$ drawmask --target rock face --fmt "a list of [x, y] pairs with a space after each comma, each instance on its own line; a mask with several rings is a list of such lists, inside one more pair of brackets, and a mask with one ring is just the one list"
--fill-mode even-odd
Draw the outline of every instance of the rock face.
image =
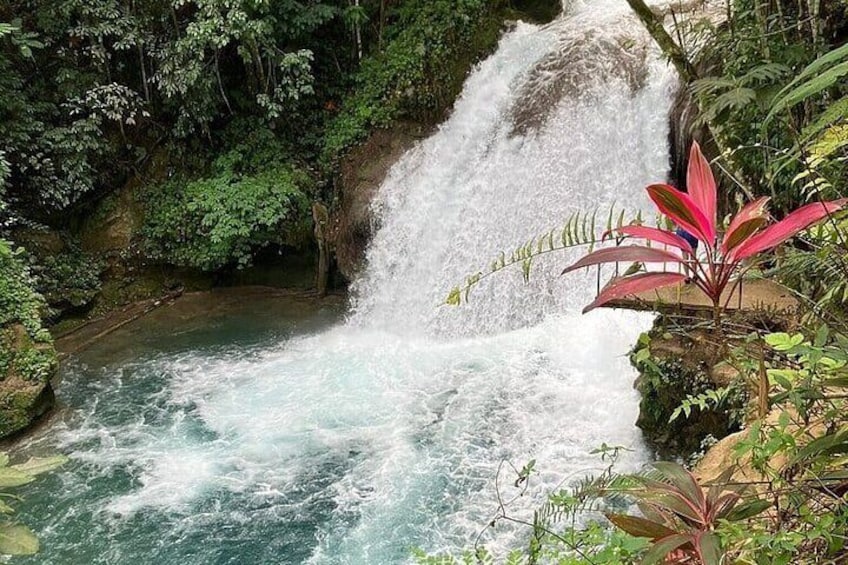
[[371, 203], [375, 194], [393, 165], [415, 142], [429, 134], [449, 113], [455, 98], [459, 95], [468, 72], [479, 59], [495, 47], [503, 22], [520, 19], [544, 23], [551, 21], [563, 9], [561, 0], [513, 0], [508, 2], [494, 2], [488, 25], [481, 25], [475, 36], [463, 49], [463, 55], [454, 62], [451, 72], [439, 77], [438, 91], [442, 93], [435, 105], [426, 112], [404, 112], [405, 120], [397, 121], [390, 127], [373, 131], [365, 142], [352, 149], [343, 159], [334, 187], [334, 198], [327, 237], [335, 256], [335, 268], [349, 282], [363, 266], [365, 251], [375, 227], [371, 211]]
[[362, 265], [366, 248], [375, 227], [371, 211], [371, 203], [375, 194], [393, 165], [416, 141], [426, 136], [430, 130], [430, 126], [408, 122], [400, 122], [389, 128], [374, 131], [366, 142], [352, 150], [342, 162], [339, 180], [338, 202], [330, 218], [328, 239], [335, 252], [337, 268], [347, 280], [352, 280]]
[[3, 329], [0, 338], [0, 394], [0, 438], [12, 435], [26, 428], [38, 418], [50, 410], [54, 403], [54, 393], [49, 381], [57, 369], [57, 357], [52, 344], [48, 342], [36, 342], [22, 324], [15, 324]]
[[[702, 441], [709, 436], [720, 439], [739, 429], [747, 400], [747, 392], [728, 381], [728, 372], [708, 331], [690, 330], [687, 335], [672, 334], [666, 331], [664, 321], [660, 318], [651, 332], [645, 334], [631, 356], [631, 361], [641, 374], [634, 385], [642, 397], [637, 425], [642, 430], [646, 438], [662, 457], [687, 456], [699, 451]], [[723, 386], [730, 386], [731, 390], [724, 405], [717, 409], [700, 410], [694, 407], [690, 417], [680, 416], [672, 422], [670, 417], [688, 396], [701, 394]]]
[[34, 291], [32, 278], [21, 257], [21, 253], [12, 249], [8, 242], [0, 239], [0, 438], [14, 434], [29, 426], [34, 420], [49, 410], [53, 405], [54, 397], [50, 382], [57, 368], [57, 358], [50, 334], [42, 327], [40, 314], [44, 306], [43, 299]]

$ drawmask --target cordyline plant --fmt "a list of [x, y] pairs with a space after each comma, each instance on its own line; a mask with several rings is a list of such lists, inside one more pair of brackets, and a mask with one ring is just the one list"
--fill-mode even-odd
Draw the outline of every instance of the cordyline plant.
[[659, 479], [642, 476], [632, 477], [642, 488], [626, 491], [636, 499], [642, 516], [609, 513], [606, 517], [617, 527], [634, 536], [652, 539], [652, 543], [642, 559], [641, 565], [676, 564], [720, 565], [724, 554], [715, 530], [720, 520], [733, 522], [750, 518], [770, 508], [772, 503], [756, 498], [741, 504], [744, 487], [736, 485], [726, 485], [733, 470], [726, 471], [705, 491], [698, 483], [692, 474], [676, 463], [658, 462], [653, 464], [660, 475]]
[[637, 225], [625, 226], [612, 230], [618, 237], [642, 239], [654, 244], [659, 244], [664, 248], [635, 245], [601, 249], [590, 253], [563, 271], [567, 273], [584, 267], [616, 262], [669, 263], [680, 265], [680, 272], [644, 272], [614, 278], [584, 310], [588, 311], [618, 298], [690, 281], [705, 294], [712, 303], [717, 327], [725, 305], [721, 302], [727, 288], [733, 282], [733, 291], [740, 282], [744, 263], [749, 259], [776, 247], [812, 225], [844, 207], [848, 199], [828, 202], [817, 202], [800, 207], [778, 222], [771, 224], [767, 208], [768, 198], [761, 198], [745, 205], [723, 230], [717, 223], [717, 186], [711, 169], [698, 144], [694, 143], [691, 149], [687, 176], [688, 194], [666, 184], [654, 184], [647, 187], [648, 194], [661, 213], [686, 233]]

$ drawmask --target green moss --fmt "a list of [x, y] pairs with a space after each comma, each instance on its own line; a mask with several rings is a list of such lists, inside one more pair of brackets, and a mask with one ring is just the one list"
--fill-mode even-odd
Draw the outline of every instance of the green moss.
[[36, 399], [35, 395], [28, 392], [18, 392], [10, 395], [10, 404], [12, 408], [19, 410], [26, 410], [34, 404]]
[[0, 240], [0, 438], [18, 431], [28, 425], [44, 408], [37, 406], [40, 396], [45, 390], [57, 366], [57, 358], [49, 335], [42, 326], [40, 314], [45, 302], [33, 288], [33, 280], [27, 267], [22, 260], [23, 251], [13, 251], [8, 242]]

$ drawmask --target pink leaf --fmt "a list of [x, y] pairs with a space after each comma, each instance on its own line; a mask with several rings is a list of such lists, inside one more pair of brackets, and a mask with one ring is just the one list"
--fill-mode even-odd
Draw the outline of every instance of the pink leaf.
[[708, 162], [702, 153], [698, 143], [694, 142], [691, 148], [687, 176], [687, 185], [688, 193], [707, 219], [710, 229], [705, 233], [714, 235], [716, 231], [717, 201], [717, 190], [715, 178]]
[[765, 225], [768, 219], [766, 208], [769, 198], [763, 197], [748, 204], [735, 216], [727, 230], [722, 243], [722, 251], [725, 255], [731, 250], [739, 246], [756, 233], [759, 229]]
[[647, 188], [649, 196], [663, 214], [667, 216], [679, 226], [691, 233], [706, 245], [712, 247], [715, 240], [715, 230], [697, 204], [686, 194], [666, 184], [654, 184]]
[[611, 247], [598, 250], [585, 256], [564, 270], [562, 275], [584, 267], [613, 262], [627, 262], [660, 263], [670, 262], [679, 263], [683, 261], [680, 257], [668, 251], [659, 249], [640, 246], [624, 246], [622, 247]]
[[582, 311], [585, 313], [610, 301], [626, 296], [681, 283], [687, 279], [685, 275], [674, 273], [667, 273], [649, 272], [627, 277], [623, 277], [613, 280], [605, 287], [594, 301]]
[[633, 237], [641, 238], [658, 243], [672, 246], [691, 254], [693, 251], [690, 244], [683, 238], [669, 231], [649, 227], [635, 226], [626, 226], [615, 230], [620, 234]]
[[815, 223], [825, 218], [829, 215], [841, 209], [848, 203], [848, 199], [843, 199], [824, 203], [814, 203], [803, 206], [791, 213], [785, 218], [779, 222], [770, 226], [747, 241], [735, 249], [732, 254], [734, 260], [741, 260], [773, 248], [779, 245]]

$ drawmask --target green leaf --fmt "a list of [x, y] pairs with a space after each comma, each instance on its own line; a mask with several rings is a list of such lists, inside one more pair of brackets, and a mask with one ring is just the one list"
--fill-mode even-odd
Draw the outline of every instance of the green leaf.
[[798, 333], [791, 336], [789, 334], [782, 332], [778, 332], [776, 333], [769, 334], [764, 337], [765, 342], [777, 351], [788, 351], [804, 342], [804, 338], [802, 334]]
[[10, 467], [6, 467], [4, 468], [0, 468], [0, 487], [14, 487], [23, 485], [31, 482], [35, 479], [32, 475]]
[[831, 87], [846, 75], [848, 75], [848, 60], [835, 66], [821, 73], [814, 76], [808, 81], [801, 84], [778, 99], [765, 119], [764, 124], [768, 123], [780, 112], [796, 105], [813, 96], [818, 94]]
[[5, 524], [0, 526], [0, 554], [13, 555], [32, 555], [39, 551], [39, 541], [28, 527], [18, 524]]
[[60, 455], [46, 458], [31, 458], [24, 463], [11, 466], [10, 468], [32, 476], [35, 476], [55, 469], [65, 464], [68, 460], [67, 456]]
[[821, 437], [811, 442], [797, 452], [787, 465], [790, 466], [802, 461], [825, 454], [843, 451], [848, 451], [848, 431], [842, 431], [838, 433]]

